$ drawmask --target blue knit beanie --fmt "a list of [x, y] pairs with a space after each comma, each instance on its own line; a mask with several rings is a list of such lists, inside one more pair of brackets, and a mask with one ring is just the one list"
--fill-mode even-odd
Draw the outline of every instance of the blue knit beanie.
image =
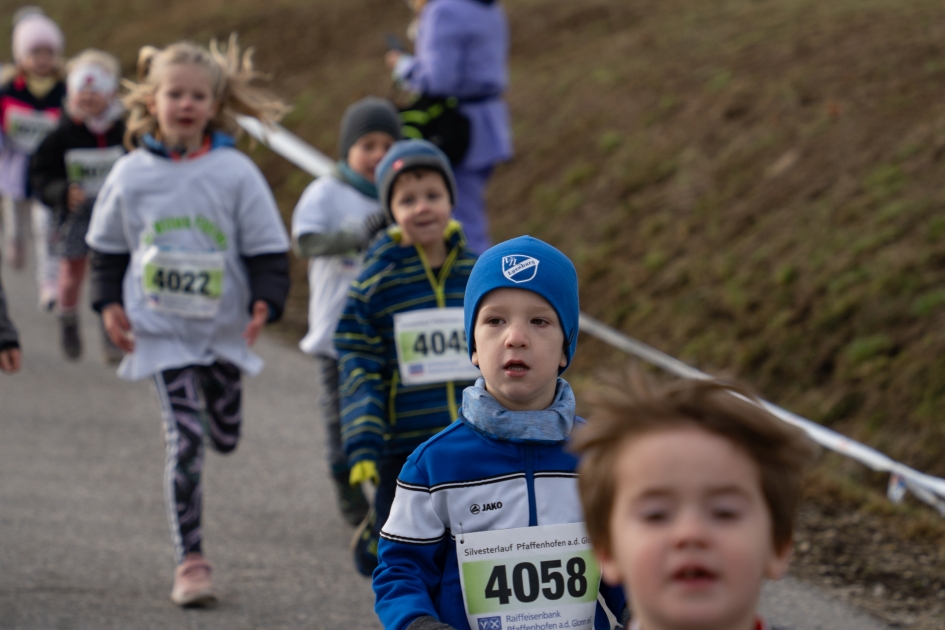
[[450, 196], [451, 205], [455, 206], [457, 194], [454, 176], [448, 159], [438, 147], [425, 140], [410, 139], [395, 142], [375, 169], [375, 176], [380, 204], [392, 222], [393, 218], [390, 205], [393, 186], [398, 176], [406, 170], [420, 168], [435, 170], [442, 174]]
[[521, 236], [496, 245], [484, 252], [476, 262], [467, 283], [464, 301], [464, 317], [470, 358], [474, 349], [474, 333], [475, 319], [482, 299], [491, 291], [501, 288], [513, 288], [531, 291], [541, 296], [549, 302], [558, 315], [567, 345], [566, 354], [567, 364], [559, 370], [559, 374], [565, 371], [573, 358], [577, 343], [579, 318], [578, 280], [574, 266], [566, 256], [551, 245], [529, 236]]

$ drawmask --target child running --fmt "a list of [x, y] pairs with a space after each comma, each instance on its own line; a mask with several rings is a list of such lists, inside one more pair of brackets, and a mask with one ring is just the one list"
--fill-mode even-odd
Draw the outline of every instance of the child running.
[[20, 269], [25, 265], [26, 235], [31, 219], [40, 309], [51, 310], [56, 305], [58, 262], [51, 250], [52, 212], [32, 199], [28, 183], [30, 158], [45, 137], [58, 125], [66, 87], [60, 76], [61, 57], [64, 44], [63, 35], [57, 24], [37, 9], [32, 9], [20, 14], [14, 26], [12, 39], [15, 64], [2, 80], [0, 91], [0, 127], [2, 131], [2, 148], [0, 152], [0, 192], [3, 196], [3, 222], [5, 245], [8, 258], [14, 269]]
[[[125, 152], [122, 144], [126, 126], [120, 119], [124, 109], [116, 98], [121, 68], [116, 58], [104, 52], [89, 49], [72, 59], [68, 66], [66, 113], [59, 125], [40, 145], [31, 161], [30, 178], [32, 188], [40, 200], [54, 211], [59, 235], [54, 241], [53, 251], [59, 257], [58, 300], [61, 346], [65, 356], [73, 360], [81, 357], [82, 349], [77, 310], [81, 285], [85, 275], [88, 247], [85, 242], [94, 201], [112, 166]], [[103, 350], [107, 362], [121, 360], [122, 352], [108, 338], [103, 329]]]
[[580, 479], [581, 498], [587, 518], [587, 527], [606, 582], [627, 585], [634, 613], [634, 630], [764, 630], [768, 627], [756, 612], [764, 579], [778, 579], [786, 571], [791, 553], [794, 522], [801, 493], [802, 469], [813, 455], [813, 445], [799, 430], [776, 419], [749, 399], [751, 394], [719, 381], [681, 381], [661, 389], [649, 386], [638, 371], [629, 378], [601, 392], [593, 404], [588, 424], [577, 433], [572, 447], [581, 454]]
[[460, 393], [479, 373], [468, 361], [462, 330], [462, 308], [467, 279], [475, 261], [458, 223], [450, 219], [456, 193], [449, 161], [437, 147], [423, 140], [396, 142], [375, 170], [380, 202], [394, 224], [369, 248], [362, 272], [353, 284], [334, 339], [339, 356], [342, 434], [354, 485], [371, 479], [377, 486], [373, 512], [356, 535], [354, 553], [356, 569], [370, 577], [377, 563], [377, 540], [393, 500], [397, 475], [412, 450], [456, 419]]
[[272, 121], [284, 112], [283, 104], [250, 84], [256, 78], [249, 50], [241, 58], [234, 34], [224, 52], [213, 42], [209, 50], [190, 43], [177, 43], [165, 49], [142, 48], [138, 62], [138, 80], [124, 100], [130, 111], [126, 143], [140, 146], [116, 162], [95, 202], [87, 241], [92, 251], [92, 305], [102, 314], [108, 335], [128, 353], [119, 368], [119, 375], [129, 381], [151, 377], [161, 403], [166, 443], [165, 493], [177, 564], [171, 598], [178, 605], [204, 604], [215, 600], [210, 564], [202, 556], [201, 516], [204, 439], [219, 453], [231, 453], [238, 444], [241, 420], [241, 371], [255, 376], [262, 369], [262, 360], [249, 350], [264, 324], [280, 318], [288, 291], [288, 238], [267, 183], [250, 159], [234, 148], [235, 111]]
[[321, 382], [321, 411], [325, 425], [328, 461], [341, 513], [350, 524], [357, 525], [365, 518], [369, 507], [360, 487], [349, 484], [350, 472], [341, 439], [337, 353], [332, 340], [349, 288], [360, 272], [364, 251], [377, 233], [387, 224], [386, 214], [380, 207], [374, 177], [375, 168], [394, 142], [400, 138], [400, 123], [397, 111], [388, 100], [368, 97], [352, 104], [342, 118], [339, 145], [339, 160], [332, 176], [319, 178], [306, 189], [294, 211], [292, 223], [293, 243], [298, 254], [308, 258], [309, 300], [309, 331], [299, 344], [302, 351], [314, 358]]
[[622, 589], [599, 586], [599, 574], [587, 543], [577, 485], [576, 458], [565, 450], [573, 428], [582, 421], [575, 416], [575, 399], [568, 383], [559, 376], [570, 364], [577, 346], [579, 309], [577, 276], [571, 261], [551, 245], [525, 235], [490, 248], [477, 261], [468, 282], [463, 313], [471, 358], [483, 376], [464, 392], [459, 420], [415, 450], [400, 473], [393, 507], [381, 533], [378, 568], [374, 574], [375, 610], [387, 630], [509, 629], [534, 627], [610, 629], [610, 621], [598, 602], [598, 591], [618, 620], [627, 616]]

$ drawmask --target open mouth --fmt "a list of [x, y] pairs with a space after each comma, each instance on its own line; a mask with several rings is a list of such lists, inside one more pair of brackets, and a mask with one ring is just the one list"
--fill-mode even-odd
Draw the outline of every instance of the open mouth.
[[695, 586], [706, 585], [718, 579], [718, 574], [700, 565], [685, 565], [672, 574], [673, 581], [682, 584]]
[[518, 360], [509, 360], [503, 367], [506, 373], [513, 376], [518, 376], [526, 374], [530, 368], [524, 361]]

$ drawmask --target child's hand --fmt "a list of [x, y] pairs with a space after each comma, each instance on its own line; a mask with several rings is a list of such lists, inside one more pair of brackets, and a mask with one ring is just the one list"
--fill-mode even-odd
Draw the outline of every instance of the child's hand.
[[117, 303], [112, 303], [105, 307], [102, 312], [103, 323], [111, 341], [125, 352], [130, 353], [134, 351], [134, 340], [130, 324], [127, 318], [124, 310], [121, 304]]
[[350, 485], [355, 486], [367, 481], [371, 481], [375, 486], [379, 485], [380, 478], [375, 462], [370, 460], [362, 460], [357, 463], [351, 468], [349, 480]]
[[403, 53], [402, 51], [394, 50], [389, 50], [385, 56], [385, 63], [389, 69], [393, 70]]
[[0, 371], [12, 374], [18, 371], [21, 365], [21, 353], [19, 348], [8, 348], [10, 349], [0, 351]]
[[252, 318], [244, 331], [243, 336], [249, 346], [254, 345], [262, 328], [268, 319], [269, 313], [269, 306], [265, 301], [261, 300], [254, 301], [252, 312]]
[[87, 197], [83, 189], [78, 184], [70, 184], [68, 189], [67, 198], [67, 205], [69, 210], [75, 212], [87, 201]]

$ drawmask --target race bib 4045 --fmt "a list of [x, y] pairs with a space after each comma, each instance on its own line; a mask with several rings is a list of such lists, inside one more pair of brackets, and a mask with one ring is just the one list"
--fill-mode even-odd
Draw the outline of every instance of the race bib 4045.
[[574, 629], [589, 630], [593, 627], [600, 581], [600, 569], [593, 555], [583, 523], [571, 524], [523, 528], [466, 534], [457, 538], [457, 553], [467, 617], [471, 628], [479, 630], [523, 630], [530, 629], [551, 630]]
[[394, 314], [394, 329], [401, 382], [407, 385], [414, 385], [478, 379], [480, 372], [469, 360], [462, 307], [453, 307], [416, 310]]
[[153, 246], [142, 256], [142, 284], [148, 307], [155, 311], [192, 318], [214, 318], [218, 312], [223, 291], [224, 269], [224, 252], [197, 252], [166, 250]]

